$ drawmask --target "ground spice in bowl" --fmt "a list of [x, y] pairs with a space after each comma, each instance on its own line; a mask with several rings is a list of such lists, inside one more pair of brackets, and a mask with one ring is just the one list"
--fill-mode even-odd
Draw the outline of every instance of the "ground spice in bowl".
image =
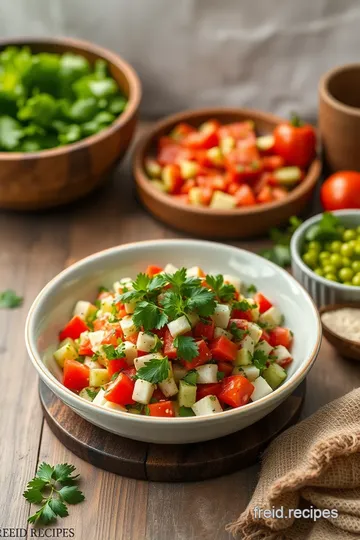
[[343, 338], [360, 343], [360, 308], [353, 308], [347, 307], [339, 309], [325, 312], [321, 315], [322, 322], [334, 333]]

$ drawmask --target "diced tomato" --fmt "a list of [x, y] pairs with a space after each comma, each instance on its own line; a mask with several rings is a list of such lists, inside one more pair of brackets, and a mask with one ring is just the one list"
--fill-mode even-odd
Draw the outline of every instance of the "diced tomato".
[[252, 310], [250, 309], [246, 311], [243, 311], [235, 308], [235, 309], [232, 310], [231, 315], [231, 316], [233, 319], [251, 321], [253, 320], [253, 317]]
[[288, 193], [286, 189], [279, 187], [274, 187], [272, 191], [274, 200], [280, 201], [285, 199], [288, 195]]
[[162, 175], [162, 179], [166, 188], [167, 192], [171, 194], [179, 193], [184, 181], [183, 180], [180, 173], [180, 167], [176, 164], [168, 164], [163, 168]]
[[103, 330], [107, 322], [105, 319], [95, 319], [93, 322], [93, 327], [94, 331]]
[[279, 364], [279, 365], [284, 368], [288, 366], [290, 363], [291, 365], [292, 360], [293, 360], [291, 356], [287, 357], [289, 358], [285, 358], [277, 363]]
[[153, 393], [152, 398], [153, 400], [160, 401], [166, 401], [167, 398], [165, 396], [159, 388], [156, 388]]
[[118, 337], [115, 329], [110, 329], [108, 330], [107, 330], [101, 343], [105, 345], [111, 345], [115, 347], [117, 347], [119, 342], [119, 340], [118, 342], [120, 336]]
[[273, 200], [272, 188], [270, 186], [266, 185], [260, 191], [257, 196], [257, 202], [261, 203], [265, 203], [272, 202]]
[[210, 204], [213, 194], [214, 189], [210, 186], [203, 186], [205, 187], [201, 187], [200, 197], [202, 204], [206, 205], [206, 206]]
[[197, 386], [196, 398], [196, 402], [197, 401], [209, 395], [213, 395], [218, 396], [222, 388], [222, 384], [219, 382], [220, 383], [201, 384]]
[[228, 184], [229, 183], [224, 175], [217, 175], [210, 178], [210, 184], [213, 190], [217, 190], [226, 191]]
[[198, 338], [204, 338], [202, 339], [212, 340], [214, 336], [214, 330], [215, 326], [213, 321], [209, 320], [207, 325], [205, 322], [201, 321], [196, 324], [194, 330], [194, 336]]
[[142, 351], [138, 349], [137, 352], [137, 357], [141, 357], [146, 355], [150, 353], [148, 352]]
[[210, 349], [214, 358], [218, 360], [230, 361], [234, 361], [236, 357], [237, 351], [237, 345], [225, 336], [221, 336], [210, 343]]
[[236, 181], [232, 181], [228, 184], [227, 188], [227, 192], [231, 195], [233, 195], [238, 191], [239, 187], [239, 183], [235, 182]]
[[168, 141], [162, 141], [162, 145], [161, 142], [162, 138], [159, 143], [159, 152], [157, 158], [158, 162], [163, 166], [172, 164], [177, 163], [182, 160], [191, 160], [192, 156], [191, 152], [185, 148], [182, 147], [171, 139]]
[[222, 387], [221, 391], [218, 396], [220, 401], [235, 408], [247, 404], [250, 400], [251, 394], [253, 393], [254, 387], [250, 381], [249, 382], [247, 378], [240, 375], [225, 377], [222, 383]]
[[262, 314], [263, 313], [272, 307], [274, 305], [261, 293], [257, 293], [254, 295], [254, 299], [257, 304], [258, 304], [260, 313]]
[[136, 345], [139, 333], [137, 331], [136, 333], [126, 338], [126, 341], [130, 341], [132, 343]]
[[74, 316], [59, 334], [59, 340], [61, 341], [67, 338], [75, 339], [79, 338], [81, 333], [85, 331], [90, 330], [89, 329], [85, 322], [78, 316]]
[[64, 386], [73, 391], [78, 392], [89, 385], [89, 379], [90, 371], [89, 367], [75, 360], [70, 359], [66, 359], [64, 363], [63, 374], [63, 382]]
[[256, 144], [255, 140], [246, 139], [237, 142], [236, 148], [232, 150], [226, 154], [226, 163], [229, 165], [249, 165], [254, 164], [254, 169], [256, 164], [260, 167], [260, 155], [258, 150]]
[[221, 372], [222, 372], [227, 376], [231, 374], [233, 369], [233, 364], [230, 362], [218, 362], [218, 371]]
[[[240, 329], [242, 330], [246, 330], [248, 327], [248, 319], [238, 318], [231, 318], [229, 322], [228, 328], [231, 328], [231, 325], [234, 324]], [[233, 312], [240, 311], [238, 310], [233, 310]]]
[[[196, 150], [195, 153], [195, 157], [198, 164], [202, 167], [211, 167], [212, 163], [210, 158], [207, 152], [207, 148], [203, 150]], [[202, 171], [201, 174], [204, 174], [204, 171]]]
[[120, 309], [118, 312], [118, 316], [120, 319], [125, 317], [127, 314], [126, 310], [124, 309]]
[[135, 377], [136, 373], [136, 369], [134, 367], [130, 367], [126, 369], [124, 369], [123, 373], [128, 377], [131, 379], [133, 379]]
[[251, 206], [256, 204], [256, 199], [252, 190], [250, 186], [249, 186], [245, 184], [240, 186], [234, 195], [236, 200], [236, 203], [238, 207], [245, 206]]
[[163, 340], [164, 339], [167, 328], [166, 326], [165, 326], [160, 329], [152, 329], [151, 332], [155, 334], [161, 339]]
[[182, 140], [182, 144], [186, 147], [195, 150], [209, 149], [210, 148], [218, 145], [219, 138], [216, 130], [210, 131], [199, 131], [192, 133], [188, 135]]
[[196, 186], [196, 182], [195, 179], [189, 179], [185, 181], [181, 187], [181, 193], [184, 194], [188, 194], [191, 189]]
[[269, 333], [265, 330], [263, 330], [259, 341], [265, 341], [270, 344], [271, 344], [270, 341], [270, 337]]
[[212, 354], [204, 340], [201, 340], [197, 342], [198, 352], [198, 356], [191, 361], [185, 361], [183, 362], [186, 369], [189, 370], [193, 369], [208, 362], [212, 358]]
[[161, 267], [154, 265], [149, 265], [146, 270], [146, 273], [150, 278], [159, 273], [163, 270]]
[[274, 347], [281, 345], [289, 349], [290, 346], [292, 341], [292, 335], [291, 331], [287, 328], [280, 327], [276, 327], [269, 332], [270, 341], [270, 345]]
[[246, 138], [253, 132], [254, 128], [254, 123], [251, 121], [246, 121], [242, 122], [235, 122], [227, 125], [221, 126], [218, 130], [219, 136], [220, 138], [231, 137], [237, 140]]
[[121, 358], [117, 359], [109, 360], [108, 363], [107, 368], [110, 378], [116, 373], [120, 372], [121, 370], [126, 369], [129, 367], [125, 359], [124, 358]]
[[157, 403], [150, 404], [146, 407], [148, 407], [149, 416], [166, 417], [174, 417], [175, 415], [174, 406], [172, 401], [161, 401]]
[[164, 338], [164, 355], [171, 359], [173, 359], [177, 358], [177, 350], [173, 343], [174, 339], [171, 334], [169, 330], [166, 327]]
[[180, 140], [185, 136], [195, 131], [194, 127], [187, 123], [183, 122], [176, 125], [174, 129], [173, 129], [171, 133], [171, 137], [176, 140]]
[[128, 377], [124, 372], [121, 372], [115, 380], [114, 382], [110, 383], [104, 395], [105, 399], [114, 403], [124, 406], [130, 404], [134, 404], [135, 402], [132, 398], [133, 391], [135, 382]]
[[279, 168], [281, 168], [285, 166], [285, 161], [281, 156], [277, 155], [272, 155], [268, 156], [264, 156], [262, 160], [263, 168], [266, 171], [272, 172]]
[[91, 343], [88, 337], [84, 338], [86, 339], [81, 339], [79, 347], [79, 351], [78, 351], [80, 356], [91, 356], [95, 353], [92, 351], [91, 344]]

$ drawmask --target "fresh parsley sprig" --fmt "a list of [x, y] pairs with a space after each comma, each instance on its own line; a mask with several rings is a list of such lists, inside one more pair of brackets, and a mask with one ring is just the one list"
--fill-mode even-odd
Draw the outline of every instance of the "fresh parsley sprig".
[[240, 310], [241, 311], [246, 311], [254, 309], [258, 308], [256, 303], [252, 303], [245, 299], [240, 299], [242, 300], [236, 301], [232, 304], [232, 309]]
[[220, 274], [215, 276], [211, 275], [207, 275], [205, 279], [207, 283], [214, 292], [220, 301], [227, 302], [233, 299], [236, 292], [235, 287], [230, 284], [225, 284], [224, 281], [223, 275]]
[[41, 505], [41, 508], [28, 518], [28, 523], [34, 523], [38, 522], [46, 525], [54, 521], [57, 516], [62, 517], [68, 516], [68, 510], [66, 504], [76, 504], [83, 501], [85, 497], [75, 484], [80, 475], [73, 476], [72, 474], [75, 470], [75, 467], [66, 463], [56, 465], [55, 467], [43, 462], [39, 466], [35, 477], [27, 484], [27, 488], [23, 495], [30, 503]]
[[238, 327], [235, 322], [232, 322], [229, 329], [233, 336], [234, 336], [235, 340], [240, 341], [247, 335], [249, 334], [249, 331], [247, 329], [243, 329], [239, 328]]
[[256, 367], [260, 370], [260, 374], [265, 368], [268, 360], [268, 356], [260, 349], [255, 351], [252, 357], [252, 361]]
[[144, 366], [139, 369], [136, 374], [136, 379], [141, 379], [154, 384], [161, 382], [169, 377], [170, 369], [169, 359], [165, 357], [160, 359], [153, 359], [146, 362]]
[[123, 342], [119, 342], [121, 343], [116, 347], [115, 347], [111, 344], [105, 344], [101, 346], [102, 350], [108, 360], [113, 360], [126, 357], [125, 356], [125, 345]]
[[194, 370], [196, 369], [188, 371], [188, 372], [182, 380], [188, 384], [192, 386], [194, 386], [197, 384], [198, 374], [196, 370]]
[[199, 355], [199, 351], [198, 346], [193, 337], [189, 336], [184, 336], [180, 335], [175, 338], [173, 343], [177, 350], [177, 356], [182, 359], [187, 361], [191, 361]]

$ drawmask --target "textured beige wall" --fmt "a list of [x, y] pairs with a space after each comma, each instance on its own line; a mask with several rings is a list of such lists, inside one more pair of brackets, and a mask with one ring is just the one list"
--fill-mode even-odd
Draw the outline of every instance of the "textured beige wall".
[[29, 0], [0, 0], [0, 36], [26, 35], [68, 35], [89, 39], [118, 51], [136, 67], [143, 81], [144, 89], [143, 114], [154, 116], [195, 106], [224, 105], [258, 107], [287, 115], [290, 110], [295, 110], [309, 117], [316, 115], [317, 98], [316, 91], [319, 75], [332, 66], [360, 59], [360, 0]]

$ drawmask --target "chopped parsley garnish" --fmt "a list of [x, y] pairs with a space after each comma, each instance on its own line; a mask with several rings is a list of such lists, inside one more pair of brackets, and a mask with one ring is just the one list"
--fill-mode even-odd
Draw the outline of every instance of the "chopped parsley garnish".
[[230, 284], [225, 284], [223, 276], [220, 274], [215, 276], [211, 275], [206, 275], [206, 282], [215, 293], [219, 300], [225, 302], [229, 301], [233, 299], [236, 292], [235, 287]]
[[232, 308], [237, 310], [244, 311], [252, 310], [257, 308], [257, 304], [253, 303], [251, 303], [247, 300], [246, 299], [242, 299], [242, 300], [234, 302], [232, 305]]
[[249, 331], [245, 329], [239, 329], [235, 322], [232, 322], [229, 329], [232, 334], [237, 341], [241, 341], [245, 336], [249, 334]]
[[217, 373], [217, 379], [218, 381], [222, 381], [223, 380], [225, 376], [225, 372], [219, 371]]
[[159, 329], [163, 327], [168, 321], [168, 316], [154, 303], [146, 301], [142, 301], [138, 303], [137, 302], [135, 310], [133, 314], [132, 319], [135, 325], [139, 328], [143, 327], [146, 332], [152, 329]]
[[188, 417], [195, 416], [195, 414], [191, 408], [183, 406], [182, 406], [180, 407], [179, 408], [179, 416], [182, 417]]
[[250, 284], [247, 288], [247, 293], [249, 294], [253, 294], [257, 292], [257, 288], [254, 284]]
[[155, 339], [155, 343], [151, 350], [150, 349], [150, 353], [155, 353], [159, 352], [162, 348], [163, 347], [163, 343], [161, 339], [155, 334], [154, 334], [151, 332], [145, 332], [149, 335]]
[[125, 356], [125, 344], [122, 342], [116, 347], [110, 344], [108, 345], [102, 345], [102, 350], [108, 360], [113, 360], [126, 357]]
[[197, 382], [198, 376], [198, 372], [197, 374], [196, 370], [190, 370], [185, 376], [182, 380], [188, 384], [192, 386], [195, 386]]
[[137, 379], [141, 379], [154, 384], [161, 382], [169, 377], [170, 366], [168, 358], [166, 357], [160, 359], [154, 359], [150, 360], [142, 367], [137, 371], [136, 376]]
[[199, 352], [198, 346], [193, 337], [189, 336], [177, 336], [174, 340], [173, 344], [176, 348], [178, 357], [186, 361], [190, 361], [198, 356]]
[[256, 367], [260, 370], [260, 374], [265, 368], [268, 360], [268, 356], [260, 349], [255, 351], [252, 357], [252, 361], [255, 366]]
[[22, 302], [23, 302], [23, 298], [17, 295], [15, 291], [11, 289], [8, 289], [0, 293], [0, 310], [1, 308], [12, 309], [21, 306]]
[[99, 389], [93, 389], [89, 387], [85, 389], [87, 393], [91, 400], [94, 400], [99, 391]]

